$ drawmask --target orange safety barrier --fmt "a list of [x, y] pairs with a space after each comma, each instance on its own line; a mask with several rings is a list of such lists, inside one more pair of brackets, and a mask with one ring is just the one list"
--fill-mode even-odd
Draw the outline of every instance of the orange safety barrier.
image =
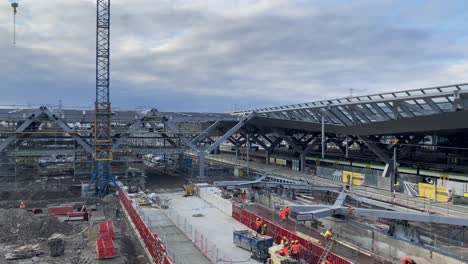
[[[321, 246], [311, 242], [284, 228], [268, 220], [263, 218], [264, 222], [268, 227], [268, 235], [272, 237], [277, 244], [279, 244], [282, 238], [286, 237], [293, 240], [298, 240], [300, 245], [313, 254], [306, 254], [302, 250], [299, 257], [303, 259], [310, 263], [317, 263], [324, 250], [325, 249]], [[233, 218], [247, 226], [253, 230], [255, 230], [255, 220], [262, 216], [259, 216], [233, 203], [232, 210], [232, 216]], [[328, 258], [332, 263], [337, 264], [350, 264], [351, 262], [331, 252], [330, 251]]]
[[166, 250], [160, 239], [152, 232], [143, 220], [136, 210], [132, 204], [131, 200], [128, 196], [126, 192], [120, 186], [119, 191], [119, 198], [125, 210], [130, 217], [132, 222], [136, 228], [145, 245], [145, 246], [152, 258], [152, 261], [157, 264], [172, 264], [169, 258], [166, 254]]

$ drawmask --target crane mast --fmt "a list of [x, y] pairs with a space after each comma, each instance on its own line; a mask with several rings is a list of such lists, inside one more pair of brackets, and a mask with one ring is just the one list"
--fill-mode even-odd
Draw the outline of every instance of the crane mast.
[[110, 164], [113, 158], [112, 149], [113, 140], [112, 137], [112, 127], [111, 122], [112, 112], [110, 100], [110, 0], [97, 0], [97, 11], [96, 50], [96, 92], [94, 124], [93, 136], [94, 154], [94, 167], [90, 182], [87, 188], [87, 192], [94, 185], [98, 197], [103, 197], [109, 193], [109, 182], [112, 181], [117, 188], [117, 184], [110, 170]]

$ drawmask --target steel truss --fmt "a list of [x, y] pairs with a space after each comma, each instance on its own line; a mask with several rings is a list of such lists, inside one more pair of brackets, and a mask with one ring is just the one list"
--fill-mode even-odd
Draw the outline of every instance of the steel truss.
[[262, 116], [282, 119], [297, 120], [309, 122], [320, 123], [323, 116], [327, 124], [343, 126], [350, 126], [375, 122], [386, 121], [429, 115], [439, 114], [445, 112], [450, 112], [467, 109], [468, 105], [468, 83], [418, 89], [361, 96], [344, 98], [281, 106], [234, 112], [236, 114], [247, 114], [251, 112], [255, 112]]

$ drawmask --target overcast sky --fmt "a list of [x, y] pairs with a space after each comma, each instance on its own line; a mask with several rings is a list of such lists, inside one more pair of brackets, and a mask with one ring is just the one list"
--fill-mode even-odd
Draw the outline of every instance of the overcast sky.
[[[468, 82], [468, 1], [387, 1], [381, 0], [358, 1], [268, 0], [262, 1], [216, 0], [113, 0], [111, 8], [111, 100], [114, 107], [155, 107], [163, 111], [211, 111], [220, 112], [311, 101], [347, 96], [352, 88], [355, 95], [457, 83]], [[95, 0], [20, 0], [17, 18], [17, 45], [13, 46], [13, 13], [8, 0], [0, 0], [0, 105], [56, 104], [60, 98], [65, 106], [91, 107], [95, 98]]]

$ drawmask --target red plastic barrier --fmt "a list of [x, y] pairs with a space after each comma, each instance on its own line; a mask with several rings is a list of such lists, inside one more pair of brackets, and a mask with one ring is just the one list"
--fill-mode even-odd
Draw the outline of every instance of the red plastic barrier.
[[120, 187], [119, 190], [119, 198], [124, 208], [130, 217], [145, 245], [152, 258], [154, 263], [161, 264], [172, 264], [169, 258], [166, 254], [166, 250], [160, 239], [154, 234], [152, 232], [146, 224], [133, 206], [131, 201], [126, 192]]
[[100, 238], [113, 239], [114, 237], [114, 226], [112, 221], [107, 221], [103, 223], [100, 223], [99, 226]]
[[[309, 250], [313, 253], [312, 259], [312, 263], [316, 263], [323, 252], [324, 248], [307, 240], [288, 230], [281, 227], [274, 223], [267, 220], [268, 219], [263, 219], [264, 223], [266, 223], [269, 229], [268, 231], [268, 235], [273, 237], [274, 241], [278, 244], [283, 237], [287, 237], [294, 240], [298, 240], [300, 245]], [[246, 210], [235, 204], [233, 204], [232, 209], [232, 217], [250, 228], [254, 230], [256, 229], [255, 225], [255, 221], [258, 216], [253, 213]], [[328, 258], [332, 263], [337, 264], [349, 264], [351, 263], [347, 260], [330, 252]]]
[[114, 244], [112, 239], [104, 238], [99, 238], [96, 242], [96, 251], [97, 259], [107, 259], [112, 258], [116, 255], [115, 253], [115, 249]]

